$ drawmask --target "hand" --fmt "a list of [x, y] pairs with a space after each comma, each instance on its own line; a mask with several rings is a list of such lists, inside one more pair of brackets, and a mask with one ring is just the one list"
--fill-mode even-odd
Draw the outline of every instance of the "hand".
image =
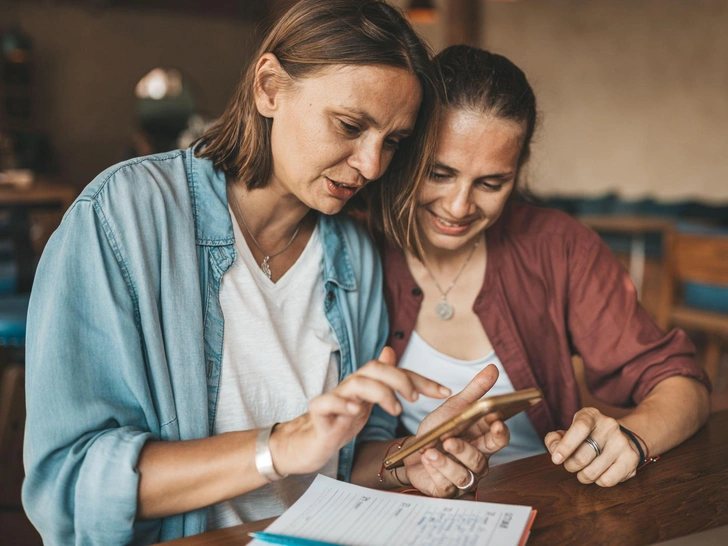
[[[602, 487], [611, 487], [634, 476], [639, 462], [639, 454], [633, 443], [620, 429], [618, 421], [604, 415], [595, 408], [590, 407], [581, 409], [576, 413], [571, 427], [565, 432], [561, 430], [551, 432], [545, 436], [545, 444], [555, 464], [563, 463], [566, 470], [577, 474], [577, 479], [584, 484], [595, 483]], [[584, 441], [590, 436], [601, 447], [601, 455], [597, 456], [596, 450]]]
[[[441, 443], [442, 452], [435, 446], [427, 448], [404, 459], [407, 477], [411, 484], [425, 494], [436, 497], [451, 497], [466, 493], [475, 488], [478, 480], [488, 473], [488, 458], [508, 444], [510, 437], [508, 427], [500, 420], [493, 420], [494, 415], [490, 415], [479, 420], [457, 436], [448, 438]], [[490, 390], [498, 378], [498, 369], [493, 365], [489, 365], [483, 370], [459, 393], [453, 396], [426, 417], [419, 426], [417, 433], [421, 435], [460, 413]], [[475, 477], [475, 484], [465, 492], [457, 487], [466, 486], [471, 479], [470, 471]]]
[[326, 464], [333, 454], [354, 438], [366, 424], [374, 404], [379, 404], [384, 410], [393, 415], [401, 414], [402, 408], [395, 394], [395, 390], [408, 400], [414, 402], [420, 394], [435, 398], [446, 398], [450, 393], [449, 389], [414, 372], [397, 368], [395, 352], [389, 347], [385, 347], [377, 360], [371, 361], [346, 378], [333, 390], [312, 400], [307, 413], [293, 420], [277, 426], [271, 436], [270, 446], [275, 468], [281, 474], [302, 474], [316, 471]]

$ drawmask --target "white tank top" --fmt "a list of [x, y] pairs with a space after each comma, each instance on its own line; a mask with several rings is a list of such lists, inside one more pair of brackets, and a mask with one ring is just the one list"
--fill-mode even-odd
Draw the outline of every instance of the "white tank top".
[[[460, 360], [439, 352], [424, 341], [414, 330], [405, 351], [399, 363], [400, 368], [411, 370], [440, 383], [451, 389], [453, 393], [460, 392], [473, 378], [476, 374], [489, 364], [495, 364], [499, 371], [498, 381], [485, 396], [492, 396], [514, 392], [514, 388], [498, 357], [494, 351], [480, 359], [473, 361]], [[491, 457], [489, 462], [491, 466], [546, 452], [545, 447], [525, 413], [521, 412], [507, 421], [511, 437], [509, 445]], [[403, 406], [402, 420], [405, 427], [411, 434], [415, 433], [423, 418], [442, 404], [442, 400], [421, 396], [415, 403], [410, 403], [402, 397], [398, 397]]]
[[[213, 434], [258, 428], [272, 423], [290, 420], [308, 411], [310, 400], [334, 388], [338, 383], [338, 342], [324, 312], [323, 249], [317, 226], [298, 260], [276, 283], [267, 278], [256, 262], [237, 224], [233, 220], [237, 260], [223, 277], [220, 293], [220, 301], [225, 322], [221, 379]], [[279, 515], [303, 494], [318, 473], [293, 475], [228, 501], [213, 505], [208, 510], [208, 526], [211, 530]], [[336, 479], [338, 457], [337, 453], [319, 472]]]

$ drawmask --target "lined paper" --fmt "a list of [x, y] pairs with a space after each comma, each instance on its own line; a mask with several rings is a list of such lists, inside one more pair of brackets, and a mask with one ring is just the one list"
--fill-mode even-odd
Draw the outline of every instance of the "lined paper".
[[[268, 528], [267, 532], [356, 546], [398, 545], [437, 546], [442, 545], [505, 546], [522, 544], [522, 538], [530, 523], [532, 507], [423, 497], [375, 490], [338, 481], [319, 474], [304, 495]], [[261, 541], [254, 541], [250, 544], [263, 545]]]

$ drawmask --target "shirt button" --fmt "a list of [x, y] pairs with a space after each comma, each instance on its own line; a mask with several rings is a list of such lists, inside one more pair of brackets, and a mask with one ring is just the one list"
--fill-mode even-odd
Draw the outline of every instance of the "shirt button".
[[335, 298], [335, 295], [333, 291], [329, 291], [327, 294], [327, 299], [329, 302], [333, 302]]
[[422, 295], [422, 290], [418, 287], [414, 287], [411, 292], [413, 296], [418, 296]]
[[404, 331], [400, 330], [398, 330], [394, 332], [394, 336], [395, 338], [400, 340], [404, 338]]

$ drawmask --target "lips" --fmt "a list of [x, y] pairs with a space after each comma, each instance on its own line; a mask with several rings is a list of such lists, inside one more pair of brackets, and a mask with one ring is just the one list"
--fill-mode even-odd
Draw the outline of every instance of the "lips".
[[335, 197], [341, 199], [350, 199], [360, 188], [360, 186], [353, 184], [346, 184], [342, 182], [339, 182], [326, 178], [327, 188], [330, 194]]
[[431, 211], [428, 210], [432, 225], [435, 230], [445, 235], [457, 236], [467, 232], [473, 223], [473, 220], [465, 222], [454, 222], [440, 217]]

